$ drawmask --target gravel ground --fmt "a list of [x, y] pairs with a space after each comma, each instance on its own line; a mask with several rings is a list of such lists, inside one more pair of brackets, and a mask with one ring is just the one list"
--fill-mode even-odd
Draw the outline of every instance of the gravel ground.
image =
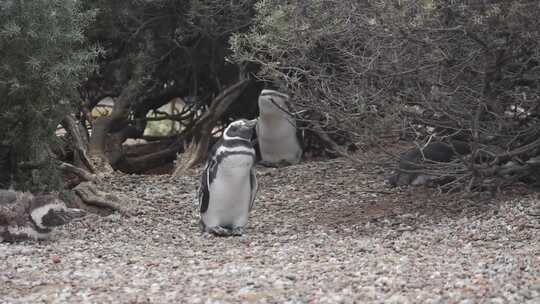
[[260, 189], [246, 235], [232, 238], [219, 238], [199, 234], [196, 201], [197, 174], [171, 179], [165, 175], [139, 176], [118, 174], [102, 183], [101, 187], [121, 197], [133, 216], [126, 217], [115, 214], [104, 217], [90, 215], [55, 232], [51, 240], [37, 243], [0, 244], [0, 303], [337, 303], [540, 303], [540, 202], [538, 194], [517, 190], [494, 198], [480, 196], [474, 199], [439, 196], [435, 191], [421, 188], [405, 190], [387, 189], [379, 178], [339, 160], [305, 163], [280, 169], [258, 168]]

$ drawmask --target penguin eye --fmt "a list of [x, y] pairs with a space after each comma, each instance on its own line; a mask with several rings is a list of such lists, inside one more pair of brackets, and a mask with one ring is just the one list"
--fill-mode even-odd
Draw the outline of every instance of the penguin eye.
[[232, 125], [232, 127], [231, 125], [228, 131], [233, 133], [237, 131], [237, 127], [236, 125]]

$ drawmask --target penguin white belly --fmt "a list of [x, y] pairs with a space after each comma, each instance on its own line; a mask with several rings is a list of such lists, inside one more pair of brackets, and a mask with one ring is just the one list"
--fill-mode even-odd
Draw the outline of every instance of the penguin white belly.
[[243, 227], [247, 224], [251, 197], [250, 171], [254, 161], [253, 156], [241, 154], [227, 156], [222, 162], [215, 178], [209, 189], [209, 205], [208, 209], [202, 216], [203, 221], [207, 227], [213, 227], [217, 226], [228, 227]]
[[302, 152], [296, 134], [296, 127], [291, 122], [284, 118], [278, 119], [261, 119], [257, 128], [259, 140], [259, 145], [263, 161], [275, 163], [282, 161], [286, 161], [292, 164], [299, 162]]

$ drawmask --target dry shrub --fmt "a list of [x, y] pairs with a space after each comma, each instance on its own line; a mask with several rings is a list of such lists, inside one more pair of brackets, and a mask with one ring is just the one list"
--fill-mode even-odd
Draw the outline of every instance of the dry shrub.
[[540, 90], [539, 22], [540, 5], [533, 1], [339, 1], [312, 0], [308, 1], [259, 1], [256, 22], [249, 33], [233, 36], [232, 44], [236, 60], [254, 62], [260, 66], [259, 77], [282, 83], [291, 93], [296, 106], [303, 111], [303, 118], [316, 121], [323, 129], [343, 132], [352, 143], [368, 144], [386, 136], [399, 134], [403, 138], [423, 143], [429, 138], [444, 141], [452, 137], [470, 142], [473, 148], [472, 155], [444, 168], [441, 164], [433, 173], [443, 176], [450, 175], [458, 180], [451, 187], [472, 189], [499, 186], [519, 180], [536, 181], [535, 158], [540, 148], [538, 110]]

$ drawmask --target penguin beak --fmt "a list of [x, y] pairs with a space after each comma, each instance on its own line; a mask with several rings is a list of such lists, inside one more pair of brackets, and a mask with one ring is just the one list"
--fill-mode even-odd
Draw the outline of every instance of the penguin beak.
[[258, 121], [258, 118], [256, 118], [252, 120], [248, 120], [245, 125], [246, 125], [246, 127], [250, 128], [254, 128], [256, 125]]
[[82, 217], [86, 215], [86, 211], [79, 209], [72, 208], [68, 208], [63, 210], [51, 210], [43, 216], [42, 222], [45, 226], [52, 227], [63, 225], [68, 223], [72, 221], [73, 219]]
[[86, 211], [81, 209], [71, 208], [66, 208], [68, 209], [61, 211], [58, 215], [61, 219], [62, 224], [70, 223], [73, 219], [80, 218], [86, 215]]
[[64, 214], [65, 218], [69, 220], [73, 219], [78, 218], [84, 217], [87, 213], [85, 210], [73, 208], [69, 208]]

